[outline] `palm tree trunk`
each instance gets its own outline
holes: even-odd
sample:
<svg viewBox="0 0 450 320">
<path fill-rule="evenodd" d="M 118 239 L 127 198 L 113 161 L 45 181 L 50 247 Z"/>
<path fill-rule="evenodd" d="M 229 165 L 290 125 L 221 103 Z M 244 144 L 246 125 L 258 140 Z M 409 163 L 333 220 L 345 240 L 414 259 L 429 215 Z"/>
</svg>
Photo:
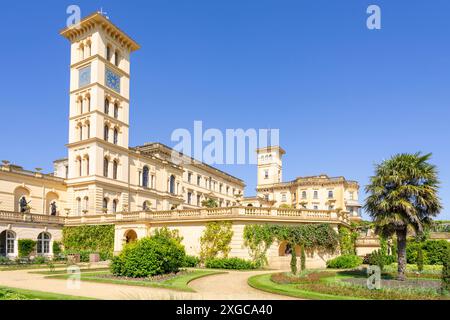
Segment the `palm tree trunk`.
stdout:
<svg viewBox="0 0 450 320">
<path fill-rule="evenodd" d="M 398 274 L 397 279 L 401 281 L 405 280 L 406 279 L 405 275 L 406 269 L 406 240 L 407 232 L 406 228 L 404 229 L 396 231 L 397 239 L 398 263 Z"/>
</svg>

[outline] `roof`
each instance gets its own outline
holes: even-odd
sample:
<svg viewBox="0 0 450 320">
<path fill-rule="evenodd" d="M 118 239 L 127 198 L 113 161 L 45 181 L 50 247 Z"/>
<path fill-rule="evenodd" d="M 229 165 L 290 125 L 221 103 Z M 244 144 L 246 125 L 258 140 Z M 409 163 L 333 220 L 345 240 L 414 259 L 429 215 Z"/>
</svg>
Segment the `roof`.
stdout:
<svg viewBox="0 0 450 320">
<path fill-rule="evenodd" d="M 279 150 L 280 154 L 284 154 L 286 153 L 284 149 L 279 146 L 268 146 L 266 147 L 259 148 L 255 151 L 258 153 L 263 152 L 269 152 L 277 150 Z"/>
<path fill-rule="evenodd" d="M 100 25 L 116 40 L 122 43 L 122 44 L 130 49 L 130 51 L 134 51 L 139 49 L 140 45 L 124 32 L 114 24 L 107 18 L 99 12 L 96 12 L 82 19 L 78 24 L 67 27 L 60 31 L 60 34 L 66 38 L 71 41 L 76 37 L 81 34 L 96 26 L 96 25 Z"/>
</svg>

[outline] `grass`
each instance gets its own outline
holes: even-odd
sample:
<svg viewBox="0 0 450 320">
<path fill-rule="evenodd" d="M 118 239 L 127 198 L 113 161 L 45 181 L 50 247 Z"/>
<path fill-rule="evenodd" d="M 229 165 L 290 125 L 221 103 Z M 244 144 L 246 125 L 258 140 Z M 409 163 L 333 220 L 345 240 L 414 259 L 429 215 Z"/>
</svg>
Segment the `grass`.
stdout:
<svg viewBox="0 0 450 320">
<path fill-rule="evenodd" d="M 15 288 L 0 286 L 0 300 L 96 300 L 94 299 L 85 297 L 66 295 L 55 293 L 39 291 L 30 290 Z"/>
<path fill-rule="evenodd" d="M 202 277 L 218 274 L 223 274 L 224 272 L 205 270 L 192 270 L 185 274 L 182 274 L 160 282 L 148 280 L 132 280 L 116 278 L 118 279 L 111 278 L 99 277 L 99 275 L 110 275 L 110 271 L 98 272 L 82 272 L 80 276 L 82 281 L 114 284 L 136 286 L 142 286 L 169 289 L 190 292 L 196 292 L 192 288 L 188 286 L 189 282 Z M 70 276 L 66 274 L 60 274 L 56 275 L 50 275 L 45 278 L 60 279 L 66 279 Z"/>
<path fill-rule="evenodd" d="M 305 299 L 320 300 L 360 300 L 359 298 L 353 297 L 341 296 L 325 294 L 310 291 L 302 290 L 298 288 L 298 284 L 278 284 L 270 280 L 272 274 L 265 274 L 253 276 L 248 279 L 248 284 L 252 287 L 266 292 L 289 296 L 299 298 Z"/>
</svg>

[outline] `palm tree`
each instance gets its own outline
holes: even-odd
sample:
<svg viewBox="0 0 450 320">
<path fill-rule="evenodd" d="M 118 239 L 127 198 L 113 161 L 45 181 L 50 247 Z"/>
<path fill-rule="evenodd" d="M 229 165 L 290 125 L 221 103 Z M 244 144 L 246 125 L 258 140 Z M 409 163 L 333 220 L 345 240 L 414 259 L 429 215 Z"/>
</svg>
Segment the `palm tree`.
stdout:
<svg viewBox="0 0 450 320">
<path fill-rule="evenodd" d="M 425 226 L 430 225 L 432 217 L 436 216 L 442 208 L 438 194 L 437 196 L 439 184 L 436 167 L 428 162 L 432 154 L 423 155 L 419 153 L 413 154 L 398 154 L 376 166 L 375 175 L 370 178 L 370 183 L 365 189 L 369 195 L 364 207 L 374 220 L 376 233 L 386 237 L 396 234 L 398 251 L 398 280 L 405 280 L 406 258 L 406 239 L 408 230 L 412 230 L 418 235 L 422 234 Z"/>
</svg>

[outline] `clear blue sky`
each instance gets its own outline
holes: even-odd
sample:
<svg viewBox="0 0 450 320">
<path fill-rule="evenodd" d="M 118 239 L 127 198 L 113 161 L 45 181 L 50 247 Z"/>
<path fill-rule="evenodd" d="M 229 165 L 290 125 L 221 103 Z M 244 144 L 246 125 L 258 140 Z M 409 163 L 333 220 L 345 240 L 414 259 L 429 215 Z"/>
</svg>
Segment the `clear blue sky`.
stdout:
<svg viewBox="0 0 450 320">
<path fill-rule="evenodd" d="M 69 43 L 57 33 L 65 26 L 67 5 L 79 4 L 84 16 L 103 7 L 114 22 L 143 46 L 132 58 L 130 146 L 137 145 L 150 141 L 159 141 L 171 145 L 170 136 L 175 128 L 192 128 L 194 120 L 202 120 L 206 128 L 279 128 L 281 144 L 287 152 L 284 159 L 284 179 L 323 173 L 333 176 L 341 175 L 359 181 L 363 189 L 372 173 L 374 164 L 398 152 L 433 152 L 432 162 L 438 166 L 442 185 L 440 195 L 446 208 L 439 218 L 450 219 L 450 37 L 450 0 L 419 1 L 343 0 L 339 1 L 214 0 L 86 1 L 26 1 L 2 3 L 0 20 L 2 75 L 0 79 L 1 96 L 2 138 L 0 142 L 0 157 L 32 169 L 39 166 L 51 172 L 53 159 L 66 157 L 68 127 Z M 246 195 L 254 194 L 257 170 L 254 166 L 235 165 L 219 167 L 247 181 Z M 382 10 L 382 31 L 371 31 L 366 28 L 366 9 L 369 4 L 378 4 Z"/>
</svg>

